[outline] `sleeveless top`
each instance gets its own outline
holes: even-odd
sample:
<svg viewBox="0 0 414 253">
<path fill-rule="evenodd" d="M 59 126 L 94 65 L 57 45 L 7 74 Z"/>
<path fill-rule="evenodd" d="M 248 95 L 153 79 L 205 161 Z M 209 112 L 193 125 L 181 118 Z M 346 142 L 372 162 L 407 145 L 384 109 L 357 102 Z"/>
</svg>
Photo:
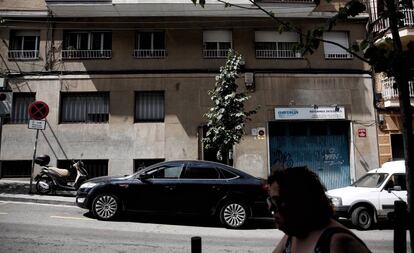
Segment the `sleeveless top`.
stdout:
<svg viewBox="0 0 414 253">
<path fill-rule="evenodd" d="M 365 243 L 353 233 L 347 229 L 340 227 L 330 227 L 326 229 L 325 229 L 319 238 L 317 242 L 313 252 L 316 253 L 329 253 L 330 251 L 330 245 L 331 237 L 336 233 L 344 233 L 350 235 L 358 241 L 363 245 L 369 250 Z M 291 253 L 292 242 L 292 238 L 293 237 L 289 236 L 285 245 L 285 249 L 284 249 L 283 253 Z"/>
</svg>

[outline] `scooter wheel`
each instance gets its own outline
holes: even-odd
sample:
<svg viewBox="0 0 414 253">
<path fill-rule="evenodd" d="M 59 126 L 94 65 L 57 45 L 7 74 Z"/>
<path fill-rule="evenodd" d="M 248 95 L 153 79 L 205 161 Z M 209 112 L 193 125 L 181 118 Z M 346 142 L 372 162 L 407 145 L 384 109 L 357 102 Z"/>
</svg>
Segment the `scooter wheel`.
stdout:
<svg viewBox="0 0 414 253">
<path fill-rule="evenodd" d="M 36 186 L 37 193 L 42 194 L 48 194 L 52 189 L 52 182 L 51 178 L 47 177 L 42 177 L 37 181 Z"/>
</svg>

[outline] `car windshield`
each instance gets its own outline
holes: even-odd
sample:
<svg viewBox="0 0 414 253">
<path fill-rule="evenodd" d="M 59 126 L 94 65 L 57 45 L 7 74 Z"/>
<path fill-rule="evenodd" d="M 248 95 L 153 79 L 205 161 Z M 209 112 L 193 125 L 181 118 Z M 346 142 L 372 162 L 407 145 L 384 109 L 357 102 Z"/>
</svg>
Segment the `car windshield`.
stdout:
<svg viewBox="0 0 414 253">
<path fill-rule="evenodd" d="M 368 173 L 352 184 L 352 186 L 359 187 L 376 188 L 380 187 L 389 174 L 385 173 Z"/>
</svg>

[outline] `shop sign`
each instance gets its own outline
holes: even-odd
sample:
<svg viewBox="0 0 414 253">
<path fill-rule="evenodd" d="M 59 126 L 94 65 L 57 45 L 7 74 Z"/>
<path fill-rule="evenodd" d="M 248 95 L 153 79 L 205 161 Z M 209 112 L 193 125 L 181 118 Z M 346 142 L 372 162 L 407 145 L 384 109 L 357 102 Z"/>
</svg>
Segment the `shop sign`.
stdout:
<svg viewBox="0 0 414 253">
<path fill-rule="evenodd" d="M 340 119 L 345 119 L 345 110 L 344 106 L 320 106 L 318 107 L 279 107 L 275 108 L 275 120 L 311 120 Z"/>
</svg>

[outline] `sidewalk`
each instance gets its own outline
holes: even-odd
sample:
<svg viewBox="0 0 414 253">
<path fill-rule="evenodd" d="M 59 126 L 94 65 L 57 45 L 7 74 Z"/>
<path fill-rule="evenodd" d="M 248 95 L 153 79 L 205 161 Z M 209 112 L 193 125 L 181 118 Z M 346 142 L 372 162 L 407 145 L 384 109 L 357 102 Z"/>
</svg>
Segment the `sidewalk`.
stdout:
<svg viewBox="0 0 414 253">
<path fill-rule="evenodd" d="M 69 191 L 61 192 L 57 192 L 56 194 L 40 195 L 36 193 L 35 186 L 35 182 L 32 182 L 32 194 L 29 193 L 30 189 L 30 179 L 6 179 L 2 178 L 0 181 L 0 201 L 11 201 L 26 202 L 39 203 L 56 204 L 71 205 L 75 205 L 75 196 L 76 192 L 67 192 Z"/>
</svg>

